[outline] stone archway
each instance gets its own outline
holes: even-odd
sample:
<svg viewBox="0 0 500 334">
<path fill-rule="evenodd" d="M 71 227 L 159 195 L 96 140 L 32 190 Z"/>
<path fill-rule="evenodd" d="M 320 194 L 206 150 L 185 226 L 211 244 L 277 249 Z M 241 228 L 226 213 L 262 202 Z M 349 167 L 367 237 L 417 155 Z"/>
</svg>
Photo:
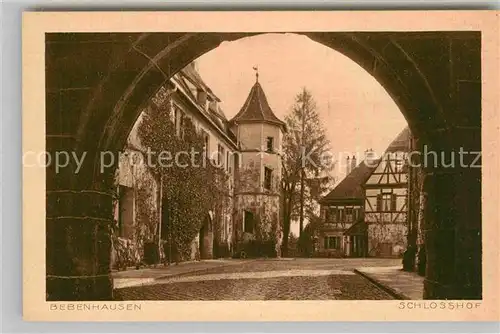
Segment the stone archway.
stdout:
<svg viewBox="0 0 500 334">
<path fill-rule="evenodd" d="M 47 169 L 47 294 L 49 300 L 104 300 L 112 298 L 112 285 L 109 273 L 110 238 L 109 227 L 112 220 L 113 176 L 115 165 L 100 170 L 104 163 L 102 152 L 116 153 L 121 150 L 141 108 L 164 82 L 191 61 L 224 42 L 251 35 L 239 33 L 162 33 L 140 34 L 108 33 L 82 33 L 50 34 L 46 36 L 46 146 L 48 152 L 69 151 L 86 152 L 86 160 L 77 175 L 70 167 L 57 174 L 52 166 Z M 375 77 L 392 97 L 406 118 L 419 146 L 442 152 L 481 151 L 481 71 L 480 62 L 481 41 L 479 32 L 404 32 L 372 33 L 312 32 L 304 35 L 346 55 Z M 426 168 L 427 217 L 425 229 L 428 255 L 425 297 L 432 299 L 447 298 L 452 299 L 481 298 L 481 168 L 433 168 Z"/>
</svg>

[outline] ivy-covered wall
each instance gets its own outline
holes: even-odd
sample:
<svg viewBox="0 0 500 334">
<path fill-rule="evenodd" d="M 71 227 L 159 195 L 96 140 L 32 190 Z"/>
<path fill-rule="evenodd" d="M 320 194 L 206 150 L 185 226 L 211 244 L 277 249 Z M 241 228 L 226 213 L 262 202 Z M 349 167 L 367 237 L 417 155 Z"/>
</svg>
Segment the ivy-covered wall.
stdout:
<svg viewBox="0 0 500 334">
<path fill-rule="evenodd" d="M 230 157 L 229 145 L 216 132 L 204 127 L 207 122 L 202 120 L 195 112 L 189 111 L 186 102 L 182 100 L 178 92 L 170 94 L 169 89 L 163 88 L 141 114 L 130 133 L 125 151 L 120 157 L 117 171 L 116 184 L 132 188 L 134 193 L 133 201 L 126 201 L 133 211 L 133 234 L 122 235 L 120 228 L 115 228 L 113 239 L 116 246 L 112 256 L 112 261 L 115 267 L 136 266 L 145 261 L 151 251 L 156 252 L 155 261 L 175 262 L 230 256 L 233 248 L 233 203 L 232 198 L 234 182 L 231 162 L 224 153 L 220 158 L 226 163 L 222 166 L 202 161 L 204 158 L 214 160 L 211 153 L 205 156 L 208 140 L 208 151 L 220 149 Z M 172 165 L 160 165 L 158 155 L 148 156 L 152 152 L 165 152 L 177 157 L 176 153 L 195 152 L 194 161 L 187 158 L 179 161 Z M 119 218 L 119 198 L 117 196 L 115 218 Z"/>
<path fill-rule="evenodd" d="M 370 223 L 368 226 L 368 248 L 369 256 L 392 256 L 394 257 L 401 256 L 406 249 L 408 228 L 405 224 L 395 223 Z M 386 253 L 390 250 L 390 254 Z"/>
<path fill-rule="evenodd" d="M 144 242 L 154 242 L 158 220 L 158 206 L 157 183 L 145 165 L 141 161 L 143 157 L 142 153 L 137 150 L 128 148 L 119 155 L 119 167 L 117 170 L 116 179 L 117 191 L 115 201 L 115 225 L 113 230 L 111 264 L 115 268 L 120 268 L 139 265 L 143 261 L 144 253 Z M 133 201 L 125 204 L 132 206 L 124 209 L 133 211 L 133 220 L 132 233 L 125 236 L 120 229 L 119 223 L 120 199 L 120 195 L 119 186 L 125 186 L 132 189 L 133 193 Z"/>
<path fill-rule="evenodd" d="M 237 195 L 235 199 L 235 217 L 234 221 L 235 235 L 235 249 L 236 251 L 245 247 L 246 244 L 251 241 L 256 242 L 257 245 L 262 245 L 263 251 L 267 253 L 262 256 L 280 256 L 280 252 L 282 240 L 282 234 L 279 214 L 280 196 L 273 196 L 262 194 L 247 195 Z M 249 211 L 253 213 L 253 227 L 252 232 L 245 232 L 245 211 Z"/>
</svg>

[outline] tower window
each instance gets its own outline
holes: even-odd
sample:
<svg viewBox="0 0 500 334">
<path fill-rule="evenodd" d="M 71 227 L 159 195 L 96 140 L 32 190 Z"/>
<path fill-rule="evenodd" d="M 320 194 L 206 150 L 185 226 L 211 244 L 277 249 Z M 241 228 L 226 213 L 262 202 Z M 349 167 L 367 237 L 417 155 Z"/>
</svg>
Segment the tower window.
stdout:
<svg viewBox="0 0 500 334">
<path fill-rule="evenodd" d="M 265 166 L 264 173 L 264 188 L 268 190 L 271 190 L 272 184 L 272 171 L 270 168 L 266 167 Z"/>
<path fill-rule="evenodd" d="M 267 137 L 266 142 L 266 148 L 267 152 L 273 152 L 274 150 L 274 138 L 272 137 Z"/>
</svg>

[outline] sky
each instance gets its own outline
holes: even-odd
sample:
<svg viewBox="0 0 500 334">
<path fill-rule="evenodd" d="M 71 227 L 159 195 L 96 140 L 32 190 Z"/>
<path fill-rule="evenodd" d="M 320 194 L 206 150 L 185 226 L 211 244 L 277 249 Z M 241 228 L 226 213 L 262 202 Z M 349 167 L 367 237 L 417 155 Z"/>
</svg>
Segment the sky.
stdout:
<svg viewBox="0 0 500 334">
<path fill-rule="evenodd" d="M 406 121 L 396 104 L 382 86 L 374 78 L 355 62 L 340 53 L 312 40 L 305 36 L 293 34 L 265 34 L 245 38 L 230 42 L 224 42 L 217 48 L 205 54 L 195 61 L 203 79 L 222 101 L 221 106 L 229 120 L 239 111 L 255 82 L 255 72 L 252 67 L 258 66 L 259 81 L 275 114 L 281 119 L 290 111 L 295 95 L 305 87 L 311 92 L 328 135 L 333 156 L 345 161 L 346 154 L 353 154 L 362 158 L 366 149 L 372 149 L 380 155 L 406 125 Z M 333 173 L 338 183 L 345 175 L 345 164 L 338 164 Z"/>
</svg>

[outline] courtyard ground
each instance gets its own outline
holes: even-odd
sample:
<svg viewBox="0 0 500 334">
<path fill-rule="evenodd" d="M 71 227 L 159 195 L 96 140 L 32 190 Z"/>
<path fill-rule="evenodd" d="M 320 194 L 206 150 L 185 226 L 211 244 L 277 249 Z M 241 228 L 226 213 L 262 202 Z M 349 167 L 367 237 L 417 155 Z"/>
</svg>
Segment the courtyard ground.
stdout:
<svg viewBox="0 0 500 334">
<path fill-rule="evenodd" d="M 395 268 L 401 264 L 401 259 L 312 259 L 298 258 L 294 259 L 219 260 L 213 260 L 174 265 L 167 267 L 127 271 L 114 274 L 115 290 L 115 298 L 119 300 L 336 300 L 388 300 L 398 296 L 380 286 L 375 281 L 356 272 L 356 268 Z"/>
</svg>

